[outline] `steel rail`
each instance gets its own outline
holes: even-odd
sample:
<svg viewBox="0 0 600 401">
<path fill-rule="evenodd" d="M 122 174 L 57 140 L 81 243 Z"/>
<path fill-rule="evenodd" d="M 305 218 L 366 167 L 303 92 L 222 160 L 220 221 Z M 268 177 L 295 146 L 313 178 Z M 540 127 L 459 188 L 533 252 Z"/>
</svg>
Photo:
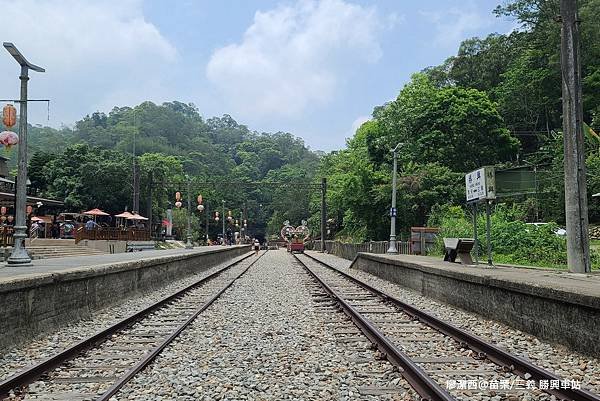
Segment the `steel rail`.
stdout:
<svg viewBox="0 0 600 401">
<path fill-rule="evenodd" d="M 254 253 L 251 253 L 239 259 L 182 289 L 129 316 L 62 351 L 42 361 L 20 371 L 0 382 L 0 400 L 7 398 L 11 390 L 17 389 L 31 383 L 44 374 L 72 359 L 78 356 L 82 353 L 100 344 L 108 339 L 114 334 L 128 328 L 153 312 L 163 307 L 193 289 L 208 282 L 232 267 L 251 257 Z"/>
<path fill-rule="evenodd" d="M 341 307 L 359 329 L 386 357 L 392 364 L 400 368 L 400 373 L 409 383 L 416 392 L 421 396 L 423 400 L 438 401 L 456 401 L 456 399 L 447 392 L 401 350 L 391 341 L 368 319 L 359 312 L 339 294 L 326 283 L 313 271 L 298 256 L 293 254 L 295 258 L 304 268 L 325 290 Z"/>
<path fill-rule="evenodd" d="M 511 372 L 527 380 L 536 380 L 539 384 L 539 380 L 562 380 L 559 376 L 534 364 L 523 358 L 510 353 L 476 335 L 442 320 L 430 314 L 400 300 L 326 263 L 319 259 L 305 253 L 307 257 L 330 269 L 335 271 L 351 281 L 396 306 L 415 319 L 445 335 L 453 338 L 464 347 L 469 348 L 477 353 L 479 357 L 485 358 Z M 543 389 L 543 391 L 555 396 L 560 400 L 585 401 L 600 401 L 600 396 L 583 389 L 563 388 L 559 389 Z"/>
<path fill-rule="evenodd" d="M 96 401 L 107 401 L 138 373 L 154 360 L 162 351 L 166 347 L 188 326 L 205 310 L 216 300 L 256 263 L 268 250 L 263 253 L 227 284 L 200 307 L 168 337 L 145 356 L 126 372 L 122 375 L 120 379 L 101 395 Z"/>
</svg>

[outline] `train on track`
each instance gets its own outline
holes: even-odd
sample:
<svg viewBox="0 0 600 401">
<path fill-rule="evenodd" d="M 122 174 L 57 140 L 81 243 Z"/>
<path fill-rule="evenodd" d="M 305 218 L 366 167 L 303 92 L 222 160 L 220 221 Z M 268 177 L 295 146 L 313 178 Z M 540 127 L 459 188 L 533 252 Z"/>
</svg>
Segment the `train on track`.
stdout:
<svg viewBox="0 0 600 401">
<path fill-rule="evenodd" d="M 281 237 L 286 243 L 287 251 L 291 253 L 303 253 L 305 249 L 305 243 L 310 237 L 310 231 L 307 225 L 307 222 L 303 220 L 301 225 L 297 227 L 290 225 L 289 221 L 285 221 L 283 226 L 280 232 Z"/>
</svg>

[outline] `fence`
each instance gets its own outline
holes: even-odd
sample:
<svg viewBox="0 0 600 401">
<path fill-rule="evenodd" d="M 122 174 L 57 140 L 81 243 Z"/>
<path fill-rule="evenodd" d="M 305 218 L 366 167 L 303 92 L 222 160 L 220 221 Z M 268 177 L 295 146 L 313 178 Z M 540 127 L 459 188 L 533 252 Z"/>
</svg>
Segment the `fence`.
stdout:
<svg viewBox="0 0 600 401">
<path fill-rule="evenodd" d="M 108 228 L 102 227 L 88 230 L 83 227 L 81 227 L 76 230 L 75 237 L 76 244 L 82 240 L 110 240 L 133 241 L 148 241 L 151 239 L 150 230 L 140 229 L 133 229 L 131 228 L 125 229 L 109 227 Z"/>
<path fill-rule="evenodd" d="M 13 227 L 9 226 L 2 226 L 4 227 L 0 227 L 0 246 L 5 247 L 12 247 L 14 244 L 14 239 L 13 234 L 14 230 Z"/>
<path fill-rule="evenodd" d="M 386 253 L 389 247 L 389 241 L 376 241 L 357 244 L 345 243 L 337 241 L 325 241 L 325 248 L 326 252 L 352 261 L 356 256 L 358 252 L 365 252 L 382 254 Z M 411 254 L 410 242 L 406 241 L 396 241 L 397 250 L 399 254 Z M 321 250 L 321 241 L 311 241 L 306 246 L 310 249 Z"/>
</svg>

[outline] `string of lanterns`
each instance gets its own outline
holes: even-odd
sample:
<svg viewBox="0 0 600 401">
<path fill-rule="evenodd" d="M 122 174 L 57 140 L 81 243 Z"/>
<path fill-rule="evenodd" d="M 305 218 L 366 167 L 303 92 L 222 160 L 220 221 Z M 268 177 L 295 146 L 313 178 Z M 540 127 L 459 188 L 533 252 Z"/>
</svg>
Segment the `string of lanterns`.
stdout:
<svg viewBox="0 0 600 401">
<path fill-rule="evenodd" d="M 181 194 L 178 190 L 175 194 L 176 203 L 175 201 L 175 207 L 179 209 L 181 208 L 183 204 L 181 200 L 182 199 Z M 198 195 L 197 200 L 198 205 L 197 203 L 196 209 L 200 212 L 204 211 L 203 199 L 202 195 Z"/>
</svg>

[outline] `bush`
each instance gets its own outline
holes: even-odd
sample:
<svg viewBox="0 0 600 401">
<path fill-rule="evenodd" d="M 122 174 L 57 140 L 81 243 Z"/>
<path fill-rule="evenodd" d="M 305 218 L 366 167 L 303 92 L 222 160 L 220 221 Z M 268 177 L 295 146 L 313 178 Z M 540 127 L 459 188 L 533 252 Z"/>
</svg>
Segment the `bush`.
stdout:
<svg viewBox="0 0 600 401">
<path fill-rule="evenodd" d="M 513 264 L 531 265 L 545 267 L 566 267 L 567 262 L 566 245 L 566 239 L 554 233 L 558 227 L 556 223 L 550 223 L 538 226 L 526 224 L 524 220 L 525 210 L 517 206 L 508 207 L 501 204 L 494 206 L 491 218 L 491 236 L 493 259 L 497 262 Z M 428 224 L 432 226 L 438 226 L 441 230 L 437 251 L 443 254 L 443 237 L 473 237 L 472 214 L 456 206 L 443 205 L 433 208 Z M 479 255 L 485 255 L 487 248 L 485 233 L 486 222 L 485 216 L 482 212 L 477 218 L 479 250 Z M 594 261 L 600 260 L 595 252 L 592 256 Z"/>
</svg>

